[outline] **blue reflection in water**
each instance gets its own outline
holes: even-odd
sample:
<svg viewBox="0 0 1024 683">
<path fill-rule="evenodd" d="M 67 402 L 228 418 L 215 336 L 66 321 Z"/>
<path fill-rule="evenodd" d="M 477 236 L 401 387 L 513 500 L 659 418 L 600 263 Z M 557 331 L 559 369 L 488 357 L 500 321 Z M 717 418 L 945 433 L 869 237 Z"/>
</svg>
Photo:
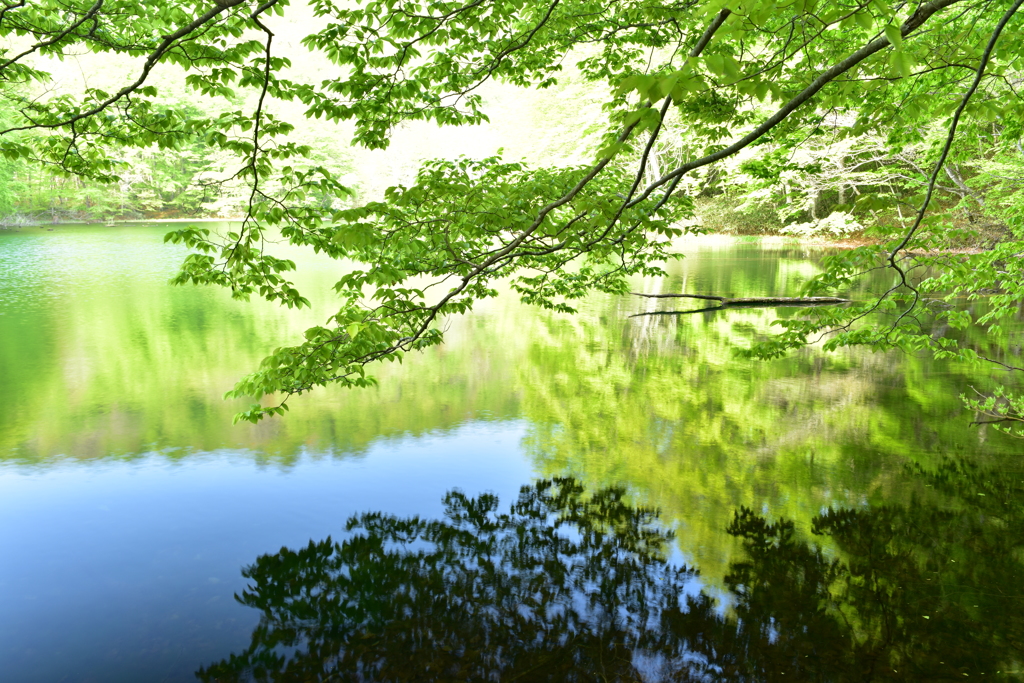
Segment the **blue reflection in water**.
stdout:
<svg viewBox="0 0 1024 683">
<path fill-rule="evenodd" d="M 8 683 L 66 681 L 187 681 L 201 664 L 218 660 L 247 645 L 258 616 L 232 599 L 245 585 L 239 570 L 258 556 L 281 546 L 303 546 L 312 538 L 339 536 L 349 515 L 385 507 L 397 515 L 440 515 L 444 493 L 455 486 L 472 493 L 491 491 L 508 500 L 533 474 L 518 445 L 526 428 L 518 421 L 500 423 L 469 423 L 447 434 L 384 441 L 371 446 L 364 458 L 340 460 L 305 452 L 294 466 L 259 465 L 249 453 L 224 451 L 193 455 L 176 463 L 157 453 L 133 462 L 69 463 L 37 470 L 11 466 L 0 468 L 0 595 L 0 679 Z"/>
</svg>

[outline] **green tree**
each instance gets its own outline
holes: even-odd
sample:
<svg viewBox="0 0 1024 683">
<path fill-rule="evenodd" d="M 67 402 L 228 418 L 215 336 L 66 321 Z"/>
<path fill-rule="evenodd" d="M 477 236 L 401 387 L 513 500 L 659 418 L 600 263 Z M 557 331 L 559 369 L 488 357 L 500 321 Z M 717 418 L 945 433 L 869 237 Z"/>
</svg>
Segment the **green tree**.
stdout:
<svg viewBox="0 0 1024 683">
<path fill-rule="evenodd" d="M 496 294 L 495 280 L 508 279 L 525 301 L 565 312 L 590 291 L 623 292 L 628 274 L 658 274 L 677 220 L 694 213 L 684 177 L 762 145 L 796 150 L 836 111 L 846 116 L 845 135 L 885 129 L 892 151 L 925 139 L 937 124 L 946 133 L 927 154 L 931 169 L 916 211 L 873 246 L 834 258 L 810 289 L 845 289 L 864 269 L 887 268 L 894 281 L 861 306 L 825 309 L 785 321 L 784 334 L 752 349 L 769 358 L 805 344 L 814 334 L 833 333 L 830 345 L 865 344 L 978 360 L 979 354 L 931 331 L 932 317 L 956 328 L 982 325 L 991 330 L 1018 310 L 1020 229 L 990 253 L 949 256 L 950 231 L 929 207 L 960 125 L 1019 120 L 1024 109 L 1016 90 L 1022 44 L 1005 38 L 1020 0 L 931 0 L 927 2 L 778 0 L 630 0 L 608 4 L 592 0 L 424 2 L 309 3 L 318 24 L 302 43 L 336 65 L 336 76 L 315 83 L 289 70 L 292 63 L 275 41 L 274 17 L 289 11 L 287 0 L 219 0 L 209 5 L 133 0 L 47 0 L 0 6 L 0 33 L 9 39 L 0 67 L 15 119 L 0 131 L 0 153 L 11 159 L 34 159 L 60 172 L 113 183 L 121 171 L 114 147 L 179 149 L 197 137 L 238 157 L 233 176 L 247 183 L 242 227 L 220 235 L 190 227 L 168 236 L 193 248 L 177 281 L 226 286 L 239 298 L 254 294 L 295 307 L 308 302 L 287 277 L 294 263 L 273 253 L 277 238 L 364 265 L 336 282 L 339 310 L 294 346 L 278 349 L 234 389 L 235 396 L 278 396 L 241 414 L 251 421 L 284 411 L 288 397 L 330 383 L 361 387 L 372 382 L 366 366 L 443 341 L 442 320 Z M 352 209 L 327 199 L 351 195 L 329 168 L 312 162 L 313 149 L 288 137 L 295 127 L 270 111 L 272 101 L 302 102 L 307 118 L 353 122 L 355 144 L 385 148 L 396 125 L 415 120 L 464 126 L 487 120 L 478 88 L 491 79 L 542 89 L 556 83 L 564 61 L 575 60 L 585 78 L 604 87 L 608 120 L 591 165 L 535 168 L 498 159 L 426 162 L 410 186 L 391 188 L 382 199 Z M 25 86 L 47 82 L 49 65 L 78 49 L 135 58 L 137 70 L 120 89 L 28 96 Z M 201 98 L 230 98 L 249 92 L 248 105 L 206 116 L 158 103 L 153 72 L 173 67 Z M 995 304 L 982 316 L 957 307 L 925 307 L 924 297 L 980 296 L 979 284 Z M 655 148 L 672 120 L 682 121 L 689 141 L 674 164 Z M 891 315 L 881 322 L 867 315 L 877 310 Z M 1004 143 L 1020 134 L 1007 126 Z"/>
</svg>

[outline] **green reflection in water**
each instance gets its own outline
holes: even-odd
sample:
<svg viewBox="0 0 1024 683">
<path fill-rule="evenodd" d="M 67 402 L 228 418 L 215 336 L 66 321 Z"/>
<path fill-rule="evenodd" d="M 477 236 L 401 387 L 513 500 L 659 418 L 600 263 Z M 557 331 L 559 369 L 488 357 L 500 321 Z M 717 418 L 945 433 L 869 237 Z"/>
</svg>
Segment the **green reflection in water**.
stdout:
<svg viewBox="0 0 1024 683">
<path fill-rule="evenodd" d="M 353 453 L 382 436 L 448 429 L 471 418 L 500 419 L 517 415 L 517 397 L 509 388 L 510 357 L 518 346 L 510 332 L 511 320 L 482 314 L 452 330 L 449 345 L 417 360 L 414 374 L 396 366 L 380 369 L 381 387 L 363 392 L 323 391 L 298 402 L 287 418 L 258 426 L 231 424 L 241 404 L 220 399 L 239 377 L 257 366 L 264 354 L 327 318 L 330 302 L 312 295 L 326 291 L 341 272 L 336 264 L 298 253 L 303 265 L 299 283 L 314 300 L 313 311 L 289 311 L 261 301 L 235 302 L 223 291 L 166 285 L 185 253 L 161 242 L 168 225 L 124 228 L 60 226 L 53 232 L 0 233 L 0 264 L 6 275 L 0 286 L 0 380 L 10 405 L 0 425 L 0 459 L 43 465 L 59 456 L 83 459 L 138 456 L 148 451 L 165 450 L 172 456 L 219 448 L 248 448 L 287 463 L 303 451 Z"/>
<path fill-rule="evenodd" d="M 348 520 L 349 537 L 340 544 L 330 539 L 260 557 L 242 573 L 251 583 L 237 600 L 262 612 L 248 649 L 197 672 L 202 681 L 406 680 L 627 681 L 938 681 L 983 675 L 994 680 L 1013 678 L 1024 657 L 1024 599 L 1020 592 L 1024 513 L 1022 474 L 980 469 L 971 463 L 946 459 L 933 471 L 915 474 L 933 491 L 927 499 L 863 510 L 828 510 L 813 518 L 814 534 L 829 541 L 835 553 L 797 538 L 791 521 L 772 522 L 744 507 L 734 514 L 728 532 L 742 542 L 744 557 L 730 565 L 726 578 L 728 610 L 718 609 L 715 599 L 694 587 L 695 572 L 664 559 L 670 535 L 658 526 L 654 511 L 626 503 L 622 489 L 599 489 L 590 497 L 574 479 L 545 480 L 522 488 L 519 499 L 503 514 L 495 497 L 449 493 L 444 520 L 427 520 L 368 513 Z"/>
<path fill-rule="evenodd" d="M 723 532 L 739 505 L 795 521 L 802 534 L 809 534 L 811 518 L 829 504 L 855 508 L 883 502 L 904 502 L 919 486 L 905 475 L 907 463 L 933 464 L 944 454 L 969 453 L 974 461 L 996 463 L 1021 453 L 1021 442 L 972 425 L 957 395 L 973 385 L 982 391 L 994 381 L 1007 381 L 1005 373 L 925 360 L 904 354 L 873 354 L 858 350 L 825 355 L 815 348 L 770 363 L 737 359 L 733 352 L 766 332 L 777 312 L 772 309 L 732 309 L 686 315 L 628 317 L 638 312 L 703 307 L 700 301 L 596 300 L 577 317 L 527 318 L 522 333 L 530 339 L 528 361 L 519 364 L 524 413 L 530 424 L 526 447 L 545 476 L 575 476 L 595 487 L 628 483 L 643 502 L 663 509 L 666 518 L 680 523 L 680 545 L 714 583 L 722 580 L 736 547 Z M 665 282 L 637 283 L 648 291 L 678 291 L 739 296 L 792 294 L 813 270 L 813 251 L 790 245 L 712 245 L 696 247 Z M 972 340 L 989 353 L 1008 348 L 1015 332 Z M 781 315 L 798 315 L 796 309 L 777 309 Z"/>
</svg>

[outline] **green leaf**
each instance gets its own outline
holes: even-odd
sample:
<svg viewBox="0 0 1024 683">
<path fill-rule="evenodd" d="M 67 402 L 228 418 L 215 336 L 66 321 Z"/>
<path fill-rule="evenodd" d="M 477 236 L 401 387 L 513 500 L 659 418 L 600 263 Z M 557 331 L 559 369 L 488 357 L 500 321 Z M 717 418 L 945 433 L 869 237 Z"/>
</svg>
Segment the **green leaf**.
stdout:
<svg viewBox="0 0 1024 683">
<path fill-rule="evenodd" d="M 907 53 L 900 51 L 894 51 L 890 56 L 889 62 L 892 67 L 901 77 L 906 78 L 913 74 L 913 68 L 912 61 Z"/>
<path fill-rule="evenodd" d="M 722 54 L 715 53 L 705 55 L 704 59 L 705 63 L 711 72 L 717 75 L 725 75 L 725 60 Z"/>
<path fill-rule="evenodd" d="M 897 51 L 902 49 L 903 41 L 902 35 L 899 27 L 893 24 L 888 24 L 883 27 L 884 33 L 889 42 Z"/>
</svg>

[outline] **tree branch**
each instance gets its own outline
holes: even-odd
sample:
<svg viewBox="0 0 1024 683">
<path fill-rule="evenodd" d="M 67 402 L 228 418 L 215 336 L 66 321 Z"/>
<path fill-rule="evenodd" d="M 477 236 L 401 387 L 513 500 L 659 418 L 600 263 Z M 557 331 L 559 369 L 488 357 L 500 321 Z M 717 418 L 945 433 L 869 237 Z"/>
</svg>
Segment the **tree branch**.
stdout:
<svg viewBox="0 0 1024 683">
<path fill-rule="evenodd" d="M 718 151 L 682 165 L 653 183 L 639 196 L 630 203 L 630 208 L 644 201 L 658 188 L 670 183 L 677 183 L 682 176 L 691 171 L 731 156 L 758 140 L 816 95 L 823 88 L 839 76 L 890 45 L 889 39 L 882 35 L 823 72 L 803 90 L 785 104 L 773 115 L 752 131 L 736 142 Z M 902 24 L 900 31 L 904 37 L 912 33 L 938 12 L 962 0 L 934 0 L 920 6 L 915 13 Z"/>
<path fill-rule="evenodd" d="M 244 2 L 246 0 L 217 0 L 217 4 L 212 8 L 185 26 L 164 37 L 160 44 L 151 52 L 144 63 L 142 72 L 136 81 L 122 89 L 99 104 L 60 122 L 48 123 L 36 123 L 26 126 L 13 127 L 0 131 L 1 136 L 12 132 L 42 128 L 51 129 L 64 127 L 86 118 L 96 115 L 141 87 L 158 61 L 165 55 L 175 42 L 193 32 L 226 11 Z"/>
<path fill-rule="evenodd" d="M 72 23 L 69 27 L 59 33 L 53 38 L 33 44 L 30 48 L 1 64 L 0 65 L 0 72 L 21 59 L 41 49 L 55 44 L 59 42 L 89 20 L 95 17 L 104 4 L 105 0 L 97 0 L 95 4 L 76 22 Z M 2 21 L 3 17 L 13 7 L 7 6 L 0 14 L 0 21 Z"/>
</svg>

